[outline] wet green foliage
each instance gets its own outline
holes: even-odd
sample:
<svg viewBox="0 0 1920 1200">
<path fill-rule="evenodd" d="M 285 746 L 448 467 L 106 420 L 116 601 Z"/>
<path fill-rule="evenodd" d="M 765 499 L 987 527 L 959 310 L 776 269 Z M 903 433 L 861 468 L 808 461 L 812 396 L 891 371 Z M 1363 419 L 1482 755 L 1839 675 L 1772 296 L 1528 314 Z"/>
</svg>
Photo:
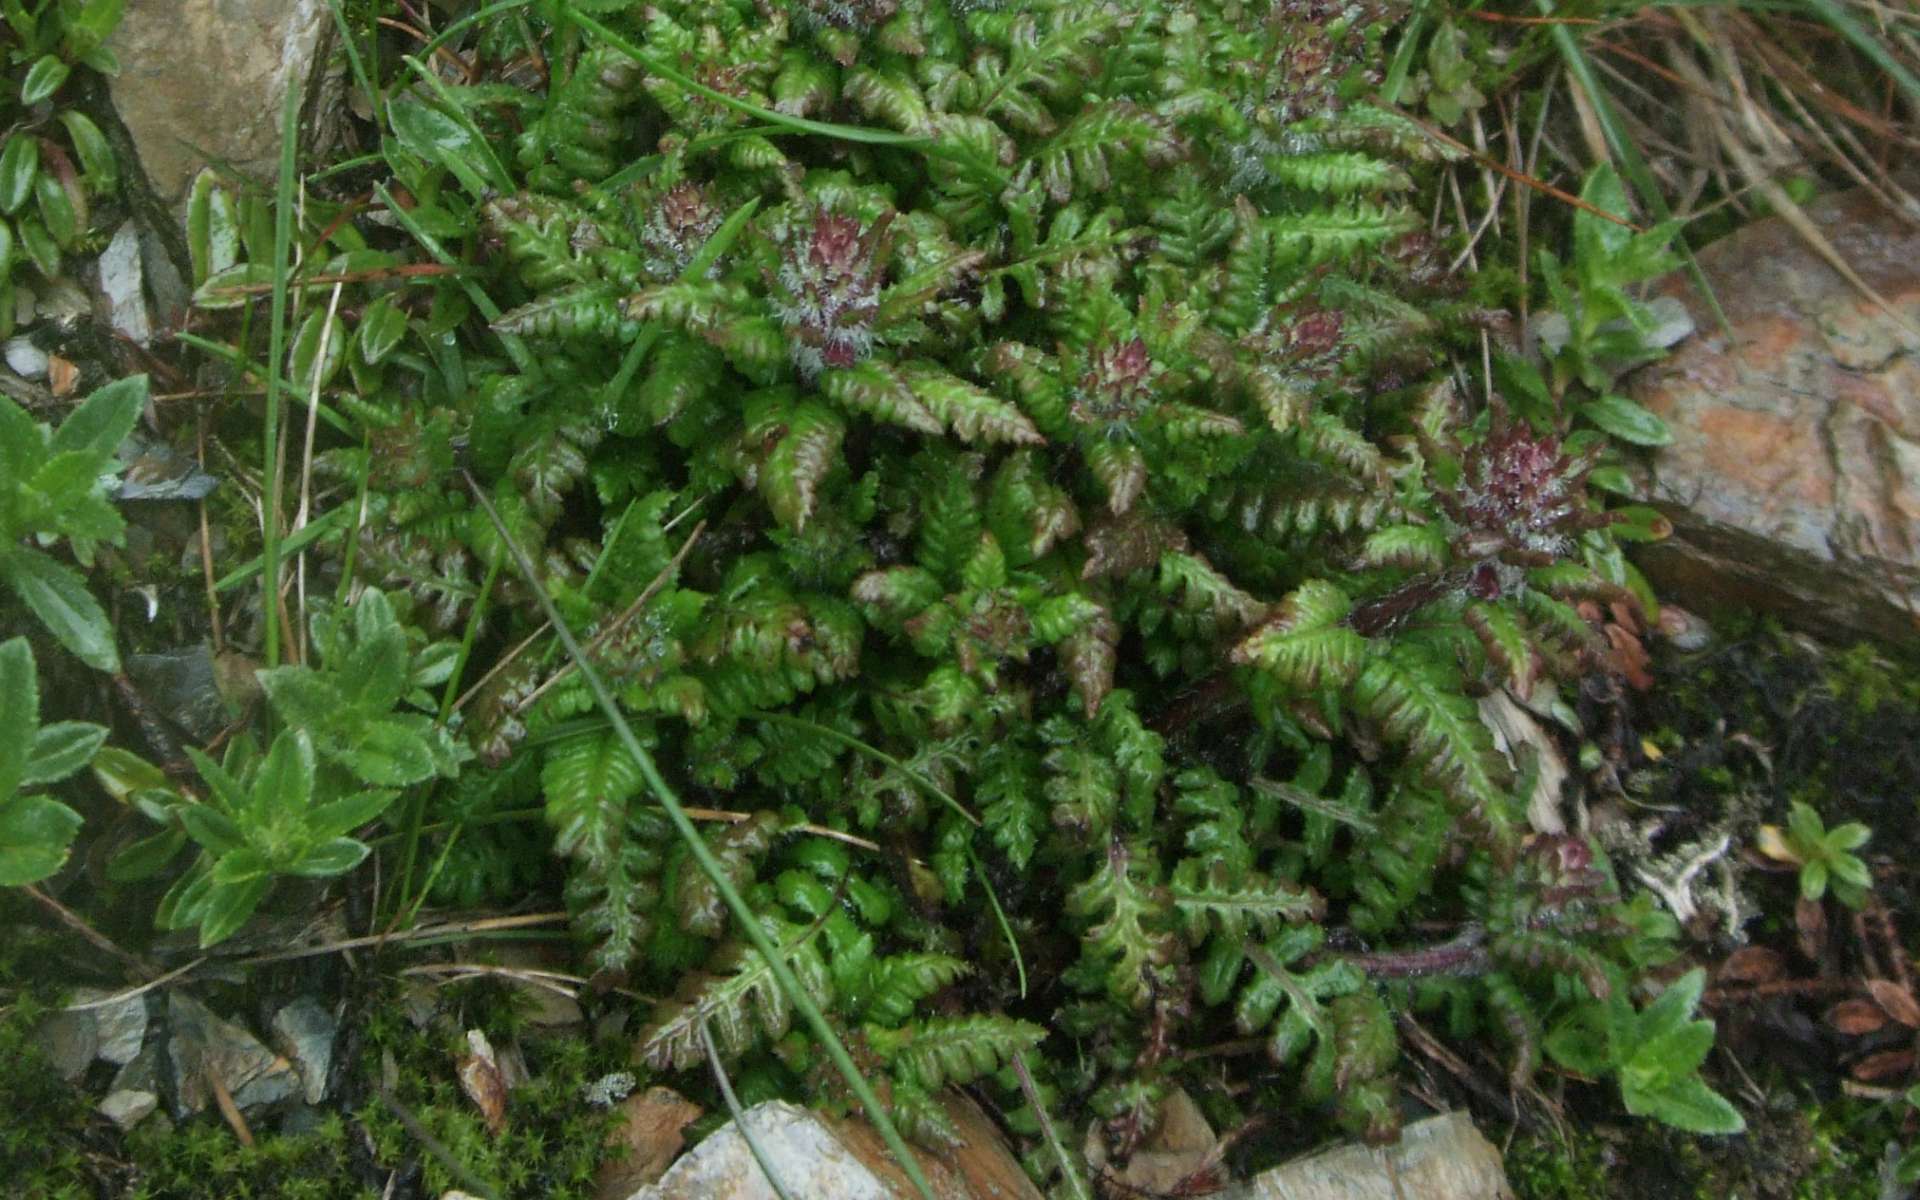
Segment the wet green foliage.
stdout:
<svg viewBox="0 0 1920 1200">
<path fill-rule="evenodd" d="M 1500 323 L 1450 284 L 1406 196 L 1436 154 L 1405 119 L 1366 102 L 1385 16 L 1313 2 L 760 4 L 741 0 L 530 0 L 443 35 L 466 69 L 450 76 L 355 4 L 342 14 L 351 72 L 376 118 L 377 154 L 310 187 L 299 214 L 286 361 L 257 361 L 276 251 L 266 202 L 210 174 L 192 189 L 187 224 L 203 347 L 245 379 L 278 371 L 313 428 L 311 510 L 284 546 L 303 553 L 310 634 L 256 678 L 267 702 L 221 764 L 196 751 L 192 784 L 115 757 L 121 798 L 160 825 L 98 887 L 169 884 L 160 919 L 212 943 L 240 930 L 278 878 L 313 876 L 360 888 L 376 852 L 393 917 L 423 895 L 487 905 L 556 883 L 593 982 L 664 995 L 637 1032 L 637 1060 L 663 1078 L 699 1078 L 708 1030 L 745 1093 L 851 1102 L 816 1041 L 648 793 L 644 771 L 542 627 L 530 586 L 554 600 L 652 758 L 707 821 L 706 846 L 905 1129 L 928 1143 L 951 1136 L 936 1091 L 975 1082 L 1020 1105 L 1007 1068 L 1021 1056 L 1061 1115 L 1098 1114 L 1116 1145 L 1136 1146 L 1171 1089 L 1219 1084 L 1221 1063 L 1180 1051 L 1255 1036 L 1266 1058 L 1227 1060 L 1222 1118 L 1280 1110 L 1389 1140 L 1400 1124 L 1398 1013 L 1439 1010 L 1458 1036 L 1491 1034 L 1524 1087 L 1549 1029 L 1598 1014 L 1631 1033 L 1644 972 L 1672 954 L 1673 930 L 1581 838 L 1528 832 L 1529 765 L 1496 747 L 1479 700 L 1606 673 L 1606 643 L 1577 605 L 1641 603 L 1617 539 L 1648 531 L 1587 491 L 1634 412 L 1573 404 L 1599 387 L 1589 367 L 1643 331 L 1624 287 L 1660 263 L 1665 231 L 1626 242 L 1595 225 L 1561 289 L 1579 340 L 1561 377 L 1479 404 L 1453 385 L 1447 355 Z M 524 1151 L 487 1142 L 438 1069 L 413 1099 L 458 1159 L 512 1192 L 577 1186 L 572 1159 L 535 1180 Z M 1710 1107 L 1691 1063 L 1649 1083 L 1632 1037 L 1580 1061 L 1633 1096 L 1678 1089 Z M 240 446 L 259 440 L 255 415 L 234 405 L 212 416 Z M 1640 1040 L 1703 1036 L 1689 1011 Z M 253 637 L 260 609 L 237 605 L 232 636 Z M 507 541 L 531 555 L 540 578 L 517 579 Z"/>
<path fill-rule="evenodd" d="M 4 0 L 0 8 L 0 111 L 7 133 L 0 145 L 0 299 L 0 338 L 12 335 L 17 317 L 15 278 L 19 268 L 30 265 L 40 281 L 53 282 L 93 234 L 92 202 L 113 196 L 120 188 L 121 170 L 106 135 L 90 115 L 71 104 L 80 73 L 117 74 L 120 65 L 105 43 L 118 24 L 125 0 Z"/>
</svg>

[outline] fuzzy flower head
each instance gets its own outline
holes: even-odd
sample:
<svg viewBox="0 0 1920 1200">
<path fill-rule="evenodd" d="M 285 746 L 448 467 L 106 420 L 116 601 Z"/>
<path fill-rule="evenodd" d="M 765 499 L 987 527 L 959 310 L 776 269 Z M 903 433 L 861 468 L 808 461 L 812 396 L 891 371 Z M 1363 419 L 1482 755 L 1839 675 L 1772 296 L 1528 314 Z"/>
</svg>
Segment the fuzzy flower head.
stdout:
<svg viewBox="0 0 1920 1200">
<path fill-rule="evenodd" d="M 644 267 L 650 275 L 663 282 L 679 278 L 699 250 L 722 225 L 722 214 L 710 200 L 704 188 L 694 182 L 680 182 L 663 194 L 647 213 L 640 232 L 640 242 L 645 255 Z M 710 277 L 717 273 L 718 263 L 708 271 Z"/>
<path fill-rule="evenodd" d="M 875 340 L 874 323 L 879 312 L 892 214 L 888 213 L 867 227 L 851 215 L 823 211 L 801 221 L 782 244 L 780 266 L 768 279 L 772 309 L 787 333 L 792 361 L 804 379 L 812 380 L 825 368 L 847 368 L 867 356 Z"/>
<path fill-rule="evenodd" d="M 1520 584 L 1526 567 L 1547 565 L 1572 553 L 1578 533 L 1608 524 L 1607 515 L 1590 511 L 1584 503 L 1584 482 L 1594 458 L 1565 454 L 1557 435 L 1535 435 L 1525 424 L 1498 414 L 1487 437 L 1467 451 L 1457 484 L 1436 498 L 1460 529 L 1454 548 L 1463 557 L 1481 560 L 1471 570 L 1467 589 L 1484 600 L 1511 594 Z"/>
<path fill-rule="evenodd" d="M 1096 428 L 1112 429 L 1129 426 L 1155 406 L 1154 383 L 1160 372 L 1140 337 L 1125 342 L 1101 344 L 1088 353 L 1085 368 L 1072 392 L 1071 415 L 1077 421 Z"/>
</svg>

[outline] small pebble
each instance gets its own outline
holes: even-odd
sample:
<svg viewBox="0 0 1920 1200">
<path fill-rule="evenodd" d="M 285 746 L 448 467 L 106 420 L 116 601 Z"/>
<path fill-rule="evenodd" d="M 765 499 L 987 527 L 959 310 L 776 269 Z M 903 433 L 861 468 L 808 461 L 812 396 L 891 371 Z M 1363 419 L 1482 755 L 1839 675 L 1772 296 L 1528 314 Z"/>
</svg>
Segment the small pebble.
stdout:
<svg viewBox="0 0 1920 1200">
<path fill-rule="evenodd" d="M 24 378 L 34 380 L 45 378 L 49 368 L 49 355 L 23 336 L 10 339 L 4 344 L 4 357 L 8 368 Z"/>
</svg>

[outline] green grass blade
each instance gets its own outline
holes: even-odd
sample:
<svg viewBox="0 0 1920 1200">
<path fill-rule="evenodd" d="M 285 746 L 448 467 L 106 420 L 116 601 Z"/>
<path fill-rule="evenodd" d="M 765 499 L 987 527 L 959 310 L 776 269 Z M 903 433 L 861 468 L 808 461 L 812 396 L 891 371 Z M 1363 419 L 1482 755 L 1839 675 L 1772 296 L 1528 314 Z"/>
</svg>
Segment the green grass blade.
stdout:
<svg viewBox="0 0 1920 1200">
<path fill-rule="evenodd" d="M 264 661 L 269 668 L 279 663 L 280 500 L 279 427 L 283 384 L 280 371 L 286 355 L 289 279 L 300 97 L 299 84 L 290 82 L 284 97 L 281 120 L 281 150 L 275 197 L 275 222 L 270 325 L 263 447 L 264 496 L 263 500 L 264 626 Z"/>
<path fill-rule="evenodd" d="M 1554 23 L 1549 33 L 1568 69 L 1591 102 L 1609 146 L 1620 161 L 1622 171 L 1649 210 L 1662 222 L 1672 220 L 1673 213 L 1642 155 L 1626 129 L 1578 40 L 1565 23 Z M 1673 241 L 1683 259 L 1690 278 L 1724 332 L 1730 333 L 1730 324 L 1683 231 Z M 1555 0 L 1535 0 L 1536 8 L 1546 17 L 1556 16 Z"/>
<path fill-rule="evenodd" d="M 430 61 L 434 53 L 468 28 L 481 24 L 502 13 L 531 6 L 535 0 L 499 0 L 483 7 L 465 17 L 450 23 L 417 51 L 417 57 L 424 61 Z"/>
<path fill-rule="evenodd" d="M 437 262 L 447 266 L 458 266 L 458 261 L 402 207 L 394 199 L 384 184 L 376 183 L 373 190 L 396 220 Z M 536 361 L 519 336 L 513 334 L 495 333 L 516 367 L 525 374 L 536 375 L 540 374 Z M 470 279 L 461 276 L 461 285 L 475 306 L 490 323 L 497 322 L 502 314 L 500 309 L 482 289 Z"/>
<path fill-rule="evenodd" d="M 1889 53 L 1885 46 L 1853 18 L 1837 0 L 1805 0 L 1806 5 L 1825 23 L 1850 42 L 1899 85 L 1911 101 L 1920 106 L 1920 81 Z"/>
<path fill-rule="evenodd" d="M 773 1191 L 780 1200 L 792 1200 L 791 1195 L 782 1184 L 769 1157 L 745 1119 L 745 1113 L 732 1086 L 707 1023 L 703 1021 L 700 1027 L 701 1036 L 716 1083 L 737 1129 Z"/>
<path fill-rule="evenodd" d="M 344 14 L 340 0 L 329 0 L 329 5 L 353 75 L 377 112 L 379 99 Z"/>
<path fill-rule="evenodd" d="M 1038 1120 L 1046 1142 L 1053 1155 L 1067 1186 L 1069 1196 L 1076 1200 L 1093 1200 L 1093 1194 L 1075 1166 L 1034 1082 L 1022 1052 L 1016 1051 L 1011 1060 L 1021 1089 Z"/>
<path fill-rule="evenodd" d="M 176 336 L 184 344 L 219 358 L 240 372 L 258 375 L 264 378 L 268 373 L 262 365 L 250 359 L 238 349 L 189 332 L 182 332 Z M 317 407 L 318 416 L 339 433 L 349 437 L 358 436 L 358 432 L 350 422 L 329 406 L 323 403 Z M 282 390 L 292 394 L 297 390 L 282 372 L 277 372 Z"/>
<path fill-rule="evenodd" d="M 751 719 L 800 728 L 838 742 L 892 768 L 978 829 L 982 822 L 956 799 L 926 776 L 895 757 L 860 739 L 825 725 L 787 714 L 757 711 L 749 715 Z"/>
<path fill-rule="evenodd" d="M 1413 61 L 1419 49 L 1426 19 L 1426 3 L 1421 3 L 1416 6 L 1403 31 L 1380 90 L 1381 99 L 1388 104 L 1398 104 L 1403 89 L 1411 73 Z"/>
<path fill-rule="evenodd" d="M 641 774 L 698 866 L 713 882 L 748 942 L 762 955 L 781 992 L 806 1021 L 816 1039 L 866 1111 L 873 1125 L 925 1200 L 936 1200 L 934 1191 L 882 1102 L 862 1074 L 823 1012 L 799 982 L 781 952 L 733 884 L 727 872 L 698 831 L 675 792 L 660 773 L 653 757 L 636 737 L 606 685 L 549 596 L 531 560 L 512 535 L 484 490 L 470 474 L 462 471 L 471 492 L 494 525 L 520 573 L 626 751 L 639 766 Z"/>
<path fill-rule="evenodd" d="M 1023 956 L 1016 938 L 995 891 L 985 872 L 983 865 L 969 842 L 967 854 L 975 876 L 988 900 L 1000 929 L 1011 951 L 1018 979 L 1019 997 L 1024 1000 L 1027 996 L 1028 986 Z"/>
<path fill-rule="evenodd" d="M 305 526 L 279 543 L 279 549 L 282 554 L 296 553 L 324 537 L 336 532 L 345 525 L 350 514 L 348 509 L 344 506 L 333 509 L 309 521 Z M 249 581 L 265 569 L 266 559 L 264 554 L 221 577 L 214 585 L 216 593 L 224 593 Z"/>
</svg>

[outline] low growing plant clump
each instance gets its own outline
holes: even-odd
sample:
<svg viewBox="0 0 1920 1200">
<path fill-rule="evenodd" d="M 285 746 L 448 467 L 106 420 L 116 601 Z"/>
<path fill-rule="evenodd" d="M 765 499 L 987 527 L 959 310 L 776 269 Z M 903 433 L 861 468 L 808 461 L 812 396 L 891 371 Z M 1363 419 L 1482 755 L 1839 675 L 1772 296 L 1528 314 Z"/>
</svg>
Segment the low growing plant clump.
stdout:
<svg viewBox="0 0 1920 1200">
<path fill-rule="evenodd" d="M 358 875 L 381 854 L 392 918 L 429 899 L 475 905 L 523 895 L 557 855 L 584 963 L 597 980 L 666 994 L 637 1035 L 636 1061 L 663 1075 L 706 1068 L 709 1038 L 745 1094 L 855 1099 L 819 1034 L 830 1027 L 899 1125 L 928 1142 L 951 1136 L 939 1089 L 993 1081 L 1037 1140 L 1047 1115 L 1098 1115 L 1115 1147 L 1137 1146 L 1171 1089 L 1189 1087 L 1225 1121 L 1271 1111 L 1322 1113 L 1376 1141 L 1399 1129 L 1397 1015 L 1434 1012 L 1453 1035 L 1489 1035 L 1524 1089 L 1543 1057 L 1617 1083 L 1630 1109 L 1700 1131 L 1738 1130 L 1740 1117 L 1696 1076 L 1712 1027 L 1692 1017 L 1701 979 L 1649 976 L 1676 953 L 1674 925 L 1580 836 L 1529 828 L 1530 766 L 1495 747 L 1479 699 L 1609 686 L 1608 642 L 1577 606 L 1647 601 L 1618 541 L 1658 531 L 1645 511 L 1608 512 L 1587 481 L 1621 486 L 1604 428 L 1660 433 L 1586 357 L 1547 376 L 1505 355 L 1514 398 L 1467 399 L 1449 355 L 1506 325 L 1458 294 L 1405 198 L 1434 149 L 1403 116 L 1368 103 L 1385 13 L 1309 0 L 1092 3 L 537 0 L 440 34 L 464 69 L 449 76 L 343 19 L 353 71 L 384 123 L 377 164 L 315 194 L 278 239 L 266 203 L 205 178 L 192 197 L 190 239 L 209 350 L 258 375 L 258 325 L 273 330 L 268 428 L 291 392 L 315 452 L 300 524 L 271 537 L 259 571 L 278 578 L 282 543 L 307 555 L 304 623 L 245 587 L 222 592 L 232 628 L 261 637 L 262 730 L 172 776 L 111 750 L 95 773 L 154 824 L 99 886 L 166 888 L 159 921 L 216 943 L 275 905 L 277 882 Z M 1553 277 L 1579 354 L 1631 359 L 1644 314 L 1628 299 L 1573 295 L 1664 270 L 1664 228 L 1626 241 L 1618 182 L 1598 176 L 1570 275 Z M 662 811 L 651 765 L 705 817 L 711 877 Z M 550 644 L 538 598 L 588 643 L 584 671 Z M 237 442 L 258 440 L 259 422 L 233 407 L 218 415 Z M 1215 1045 L 1252 1037 L 1265 1058 L 1209 1057 Z M 1078 1173 L 1055 1139 L 1033 1169 Z M 594 701 L 603 676 L 634 741 Z M 545 813 L 544 839 L 510 819 L 529 806 Z M 745 939 L 731 900 L 744 899 L 763 936 Z"/>
</svg>

